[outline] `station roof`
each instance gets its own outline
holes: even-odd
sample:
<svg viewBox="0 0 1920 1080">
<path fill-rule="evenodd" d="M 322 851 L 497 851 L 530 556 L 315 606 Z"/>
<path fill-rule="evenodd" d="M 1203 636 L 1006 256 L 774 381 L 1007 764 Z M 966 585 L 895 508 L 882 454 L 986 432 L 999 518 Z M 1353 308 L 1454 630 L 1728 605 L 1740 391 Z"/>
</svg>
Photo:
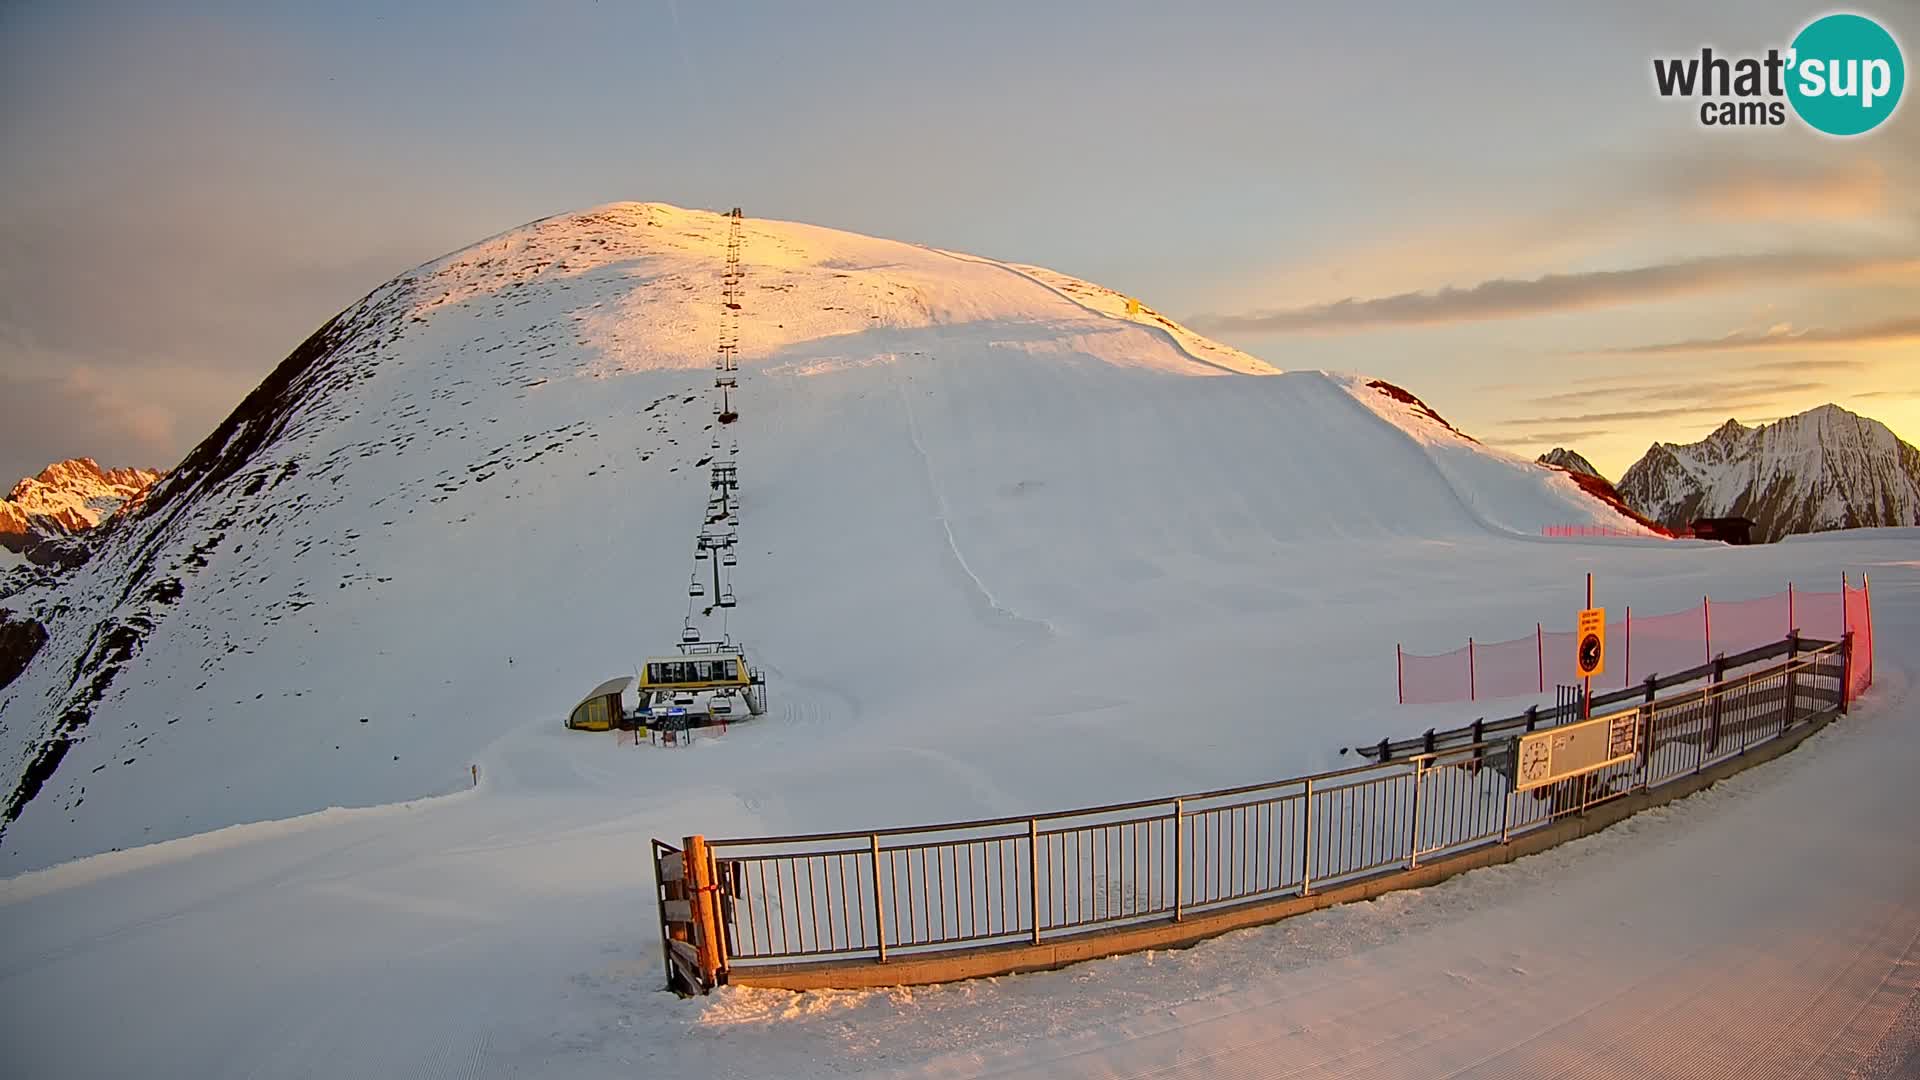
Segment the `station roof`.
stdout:
<svg viewBox="0 0 1920 1080">
<path fill-rule="evenodd" d="M 634 676 L 626 675 L 605 681 L 580 700 L 574 707 L 574 710 L 594 699 L 616 694 L 622 694 L 634 681 Z"/>
</svg>

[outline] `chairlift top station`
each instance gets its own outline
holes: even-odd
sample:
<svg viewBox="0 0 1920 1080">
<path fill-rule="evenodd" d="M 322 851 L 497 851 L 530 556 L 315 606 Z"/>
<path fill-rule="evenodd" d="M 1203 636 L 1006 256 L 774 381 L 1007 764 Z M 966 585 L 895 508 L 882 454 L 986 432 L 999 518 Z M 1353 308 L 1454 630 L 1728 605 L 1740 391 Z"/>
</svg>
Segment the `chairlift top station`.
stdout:
<svg viewBox="0 0 1920 1080">
<path fill-rule="evenodd" d="M 751 715 L 763 715 L 767 707 L 764 675 L 751 664 L 744 648 L 732 640 L 728 627 L 729 613 L 739 605 L 729 571 L 738 566 L 739 444 L 736 435 L 727 451 L 710 461 L 709 498 L 695 540 L 687 608 L 677 644 L 678 655 L 648 657 L 629 684 L 638 681 L 639 708 L 621 717 L 623 727 L 654 726 L 671 729 L 723 724 L 733 712 L 735 699 L 742 700 Z M 739 387 L 737 320 L 740 312 L 742 213 L 738 207 L 731 210 L 723 302 L 727 317 L 722 320 L 711 397 L 712 412 L 718 423 L 731 425 L 741 418 L 733 394 Z M 604 686 L 595 692 L 594 709 L 576 708 L 575 717 L 594 712 L 595 730 L 607 730 L 617 696 L 606 695 Z M 720 624 L 717 640 L 702 625 L 718 613 Z M 719 454 L 723 444 L 716 432 L 710 447 Z M 588 727 L 570 715 L 568 727 Z M 696 603 L 711 598 L 706 607 Z"/>
</svg>

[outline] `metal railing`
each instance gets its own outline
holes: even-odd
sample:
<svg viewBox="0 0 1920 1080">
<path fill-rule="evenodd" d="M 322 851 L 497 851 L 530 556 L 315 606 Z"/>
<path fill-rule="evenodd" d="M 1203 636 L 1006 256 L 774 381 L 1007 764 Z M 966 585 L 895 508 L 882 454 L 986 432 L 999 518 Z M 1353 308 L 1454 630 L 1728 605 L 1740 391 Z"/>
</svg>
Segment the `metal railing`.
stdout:
<svg viewBox="0 0 1920 1080">
<path fill-rule="evenodd" d="M 1708 680 L 1721 681 L 1727 673 L 1783 657 L 1790 659 L 1804 652 L 1838 644 L 1800 637 L 1796 631 L 1776 641 L 1735 654 L 1720 656 L 1709 662 L 1671 674 L 1652 674 L 1636 685 L 1592 696 L 1591 710 L 1602 711 L 1624 703 L 1653 700 L 1657 692 Z M 1375 761 L 1411 753 L 1431 753 L 1439 749 L 1471 743 L 1560 723 L 1572 718 L 1578 707 L 1576 703 L 1547 708 L 1531 707 L 1520 713 L 1494 720 L 1482 720 L 1453 729 L 1429 731 L 1420 736 L 1401 740 L 1383 739 L 1377 743 L 1350 748 L 1353 752 Z"/>
<path fill-rule="evenodd" d="M 1180 796 L 1045 814 L 905 828 L 711 841 L 727 968 L 798 962 L 874 962 L 931 952 L 1041 941 L 1190 916 L 1322 889 L 1504 841 L 1617 798 L 1690 776 L 1845 705 L 1846 643 L 1796 642 L 1796 656 L 1691 691 L 1638 703 L 1638 744 L 1632 759 L 1534 790 L 1515 792 L 1512 777 L 1518 733 L 1304 777 Z"/>
</svg>

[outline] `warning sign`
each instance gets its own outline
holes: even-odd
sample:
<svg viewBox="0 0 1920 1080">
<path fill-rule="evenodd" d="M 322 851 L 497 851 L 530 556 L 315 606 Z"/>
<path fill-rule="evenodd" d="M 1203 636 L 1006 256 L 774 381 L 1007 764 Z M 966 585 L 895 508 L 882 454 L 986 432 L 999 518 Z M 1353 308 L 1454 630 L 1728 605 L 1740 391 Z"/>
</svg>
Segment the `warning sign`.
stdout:
<svg viewBox="0 0 1920 1080">
<path fill-rule="evenodd" d="M 1630 710 L 1520 736 L 1515 788 L 1522 791 L 1571 778 L 1634 758 L 1637 746 L 1639 710 Z"/>
<path fill-rule="evenodd" d="M 1575 636 L 1576 644 L 1576 673 L 1584 678 L 1603 674 L 1605 669 L 1605 608 L 1590 608 L 1579 612 Z"/>
</svg>

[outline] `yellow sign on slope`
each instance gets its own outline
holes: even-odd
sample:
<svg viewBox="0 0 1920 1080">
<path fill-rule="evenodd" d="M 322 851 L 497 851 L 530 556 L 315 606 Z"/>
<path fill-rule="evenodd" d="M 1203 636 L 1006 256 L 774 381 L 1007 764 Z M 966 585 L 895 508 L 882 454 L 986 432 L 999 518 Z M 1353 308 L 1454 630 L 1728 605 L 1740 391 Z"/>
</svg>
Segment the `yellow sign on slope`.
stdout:
<svg viewBox="0 0 1920 1080">
<path fill-rule="evenodd" d="M 1605 672 L 1605 645 L 1606 623 L 1604 608 L 1590 608 L 1579 612 L 1575 637 L 1576 647 L 1576 673 L 1581 677 L 1591 677 Z"/>
</svg>

